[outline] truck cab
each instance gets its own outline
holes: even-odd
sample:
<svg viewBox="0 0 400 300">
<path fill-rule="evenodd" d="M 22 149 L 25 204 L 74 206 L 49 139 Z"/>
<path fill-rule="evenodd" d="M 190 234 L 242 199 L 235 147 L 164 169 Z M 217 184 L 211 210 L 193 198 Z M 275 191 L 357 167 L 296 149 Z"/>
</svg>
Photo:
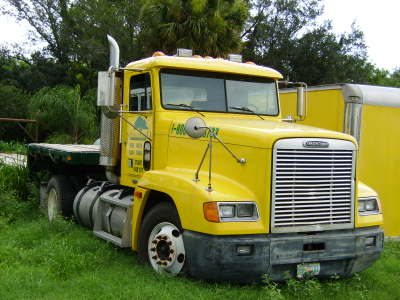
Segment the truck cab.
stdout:
<svg viewBox="0 0 400 300">
<path fill-rule="evenodd" d="M 219 281 L 246 282 L 259 281 L 266 276 L 272 280 L 311 276 L 328 277 L 333 275 L 348 276 L 369 267 L 379 256 L 383 248 L 382 216 L 377 195 L 373 190 L 360 184 L 357 179 L 357 141 L 350 135 L 297 124 L 291 120 L 283 120 L 279 108 L 278 82 L 283 76 L 273 69 L 239 61 L 233 56 L 228 59 L 193 56 L 189 51 L 181 50 L 174 57 L 157 52 L 151 57 L 130 63 L 124 68 L 119 68 L 117 44 L 110 38 L 112 56 L 110 70 L 99 73 L 98 104 L 102 109 L 101 139 L 97 169 L 101 166 L 103 176 L 83 176 L 91 180 L 76 189 L 72 202 L 73 213 L 78 222 L 92 229 L 95 235 L 119 246 L 131 248 L 157 272 L 175 275 L 184 273 L 196 278 Z M 56 208 L 62 207 L 62 199 L 68 198 L 54 187 Z M 83 167 L 69 177 L 82 177 L 90 167 Z"/>
</svg>

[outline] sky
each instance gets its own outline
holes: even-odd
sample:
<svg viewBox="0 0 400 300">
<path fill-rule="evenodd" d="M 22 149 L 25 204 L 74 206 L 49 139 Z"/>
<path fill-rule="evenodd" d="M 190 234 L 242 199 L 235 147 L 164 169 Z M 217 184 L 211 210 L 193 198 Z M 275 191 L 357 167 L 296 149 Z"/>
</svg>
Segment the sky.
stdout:
<svg viewBox="0 0 400 300">
<path fill-rule="evenodd" d="M 400 0 L 325 0 L 325 11 L 324 15 L 327 19 L 331 19 L 335 32 L 340 33 L 350 31 L 352 22 L 355 21 L 359 28 L 364 32 L 364 37 L 368 48 L 369 60 L 380 68 L 384 68 L 391 71 L 395 68 L 400 68 Z"/>
<path fill-rule="evenodd" d="M 371 62 L 378 67 L 392 71 L 396 68 L 400 68 L 400 0 L 324 0 L 325 10 L 324 14 L 321 19 L 328 19 L 332 20 L 333 29 L 337 33 L 350 32 L 351 28 L 351 24 L 355 21 L 357 25 L 364 33 L 365 40 L 368 47 L 368 54 Z M 10 43 L 22 43 L 29 39 L 28 34 L 28 30 L 29 26 L 25 23 L 17 23 L 11 17 L 0 15 L 0 45 Z M 0 0 L 0 6 L 4 1 Z"/>
</svg>

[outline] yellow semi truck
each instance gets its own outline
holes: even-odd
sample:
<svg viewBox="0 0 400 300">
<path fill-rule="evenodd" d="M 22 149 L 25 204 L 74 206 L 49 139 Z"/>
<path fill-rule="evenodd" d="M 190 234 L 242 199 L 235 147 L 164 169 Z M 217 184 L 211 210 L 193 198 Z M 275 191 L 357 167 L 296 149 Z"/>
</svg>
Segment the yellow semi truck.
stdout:
<svg viewBox="0 0 400 300">
<path fill-rule="evenodd" d="M 400 141 L 400 132 L 398 128 L 398 122 L 400 118 L 400 88 L 354 84 L 333 84 L 313 87 L 308 88 L 308 118 L 299 123 L 303 124 L 351 134 L 357 139 L 359 146 L 359 153 L 358 178 L 376 190 L 380 197 L 385 216 L 383 226 L 386 236 L 396 237 L 400 236 L 400 205 L 398 200 L 399 188 L 397 180 L 400 176 L 400 161 L 398 153 L 398 145 Z M 295 113 L 296 107 L 296 91 L 292 89 L 280 91 L 282 115 L 286 116 Z"/>
<path fill-rule="evenodd" d="M 121 247 L 130 247 L 157 272 L 173 275 L 184 274 L 208 280 L 242 282 L 258 281 L 266 276 L 272 280 L 309 276 L 328 277 L 332 275 L 348 276 L 369 267 L 379 256 L 383 248 L 382 216 L 375 191 L 358 184 L 356 168 L 358 153 L 356 139 L 346 134 L 300 125 L 282 118 L 279 106 L 278 82 L 282 77 L 280 73 L 270 68 L 242 62 L 238 55 L 229 55 L 229 59 L 193 56 L 190 50 L 180 49 L 174 57 L 157 52 L 151 57 L 130 63 L 124 68 L 119 67 L 119 51 L 117 43 L 109 36 L 111 55 L 110 70 L 99 73 L 98 104 L 102 109 L 100 145 L 65 145 L 29 144 L 28 165 L 31 171 L 47 169 L 53 175 L 41 194 L 51 220 L 59 213 L 67 216 L 73 213 L 77 221 L 93 230 L 94 235 Z M 304 117 L 302 91 L 299 87 L 299 119 Z"/>
</svg>

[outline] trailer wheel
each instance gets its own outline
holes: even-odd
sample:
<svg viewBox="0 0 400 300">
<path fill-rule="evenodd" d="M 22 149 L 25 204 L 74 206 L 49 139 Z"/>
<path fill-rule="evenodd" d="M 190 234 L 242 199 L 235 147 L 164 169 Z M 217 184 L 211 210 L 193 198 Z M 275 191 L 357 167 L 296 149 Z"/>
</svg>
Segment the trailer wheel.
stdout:
<svg viewBox="0 0 400 300">
<path fill-rule="evenodd" d="M 144 262 L 148 262 L 156 272 L 168 275 L 173 276 L 183 273 L 186 256 L 181 226 L 178 214 L 175 208 L 172 204 L 165 202 L 158 205 L 151 209 L 145 217 L 142 224 L 139 237 L 138 249 L 138 253 L 140 257 Z"/>
<path fill-rule="evenodd" d="M 62 175 L 56 175 L 52 176 L 48 183 L 47 190 L 47 214 L 49 221 L 53 220 L 58 216 L 70 217 L 72 214 L 72 209 L 75 193 L 73 186 L 67 177 Z"/>
</svg>

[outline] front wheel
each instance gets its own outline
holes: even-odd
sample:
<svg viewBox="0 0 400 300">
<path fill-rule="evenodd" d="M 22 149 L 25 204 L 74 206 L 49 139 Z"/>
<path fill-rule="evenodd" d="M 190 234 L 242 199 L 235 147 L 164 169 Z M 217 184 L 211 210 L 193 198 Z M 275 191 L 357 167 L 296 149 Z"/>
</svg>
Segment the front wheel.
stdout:
<svg viewBox="0 0 400 300">
<path fill-rule="evenodd" d="M 153 208 L 145 217 L 142 224 L 139 240 L 139 254 L 143 260 L 149 262 L 152 267 L 156 272 L 175 276 L 183 272 L 184 268 L 186 255 L 179 216 L 174 206 L 169 203 L 161 203 Z"/>
</svg>

